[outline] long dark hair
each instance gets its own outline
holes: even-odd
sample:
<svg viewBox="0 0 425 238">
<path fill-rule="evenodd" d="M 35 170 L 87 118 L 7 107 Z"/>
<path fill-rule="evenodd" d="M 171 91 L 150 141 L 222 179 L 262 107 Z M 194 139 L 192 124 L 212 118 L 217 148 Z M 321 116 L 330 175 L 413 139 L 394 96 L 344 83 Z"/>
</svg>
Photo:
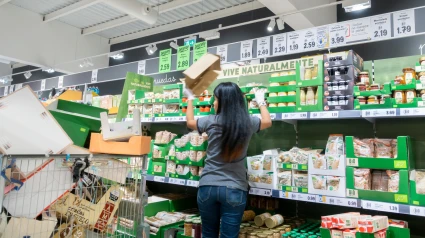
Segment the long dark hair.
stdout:
<svg viewBox="0 0 425 238">
<path fill-rule="evenodd" d="M 240 88 L 235 83 L 229 82 L 223 82 L 216 87 L 214 91 L 215 100 L 218 100 L 217 114 L 220 118 L 221 123 L 220 124 L 222 132 L 222 138 L 221 145 L 223 158 L 227 163 L 239 158 L 243 153 L 244 144 L 248 143 L 251 133 L 250 126 L 251 122 L 245 102 L 243 94 Z"/>
</svg>

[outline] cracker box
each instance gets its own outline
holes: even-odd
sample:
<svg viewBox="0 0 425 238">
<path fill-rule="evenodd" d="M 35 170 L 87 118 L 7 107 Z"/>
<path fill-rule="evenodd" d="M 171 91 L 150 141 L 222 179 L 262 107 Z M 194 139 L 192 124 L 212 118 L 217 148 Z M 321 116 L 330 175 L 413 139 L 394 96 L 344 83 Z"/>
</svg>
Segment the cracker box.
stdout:
<svg viewBox="0 0 425 238">
<path fill-rule="evenodd" d="M 384 216 L 373 216 L 375 217 L 370 217 L 359 219 L 358 224 L 358 229 L 360 232 L 367 233 L 374 233 L 385 229 L 388 228 L 389 223 L 388 222 L 388 217 Z"/>
</svg>

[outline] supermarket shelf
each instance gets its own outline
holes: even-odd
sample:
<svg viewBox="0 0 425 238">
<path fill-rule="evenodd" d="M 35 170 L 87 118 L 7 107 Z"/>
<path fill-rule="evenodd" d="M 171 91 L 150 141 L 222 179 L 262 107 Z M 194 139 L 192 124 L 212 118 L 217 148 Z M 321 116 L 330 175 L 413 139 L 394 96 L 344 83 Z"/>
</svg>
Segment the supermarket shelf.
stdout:
<svg viewBox="0 0 425 238">
<path fill-rule="evenodd" d="M 184 179 L 173 178 L 167 177 L 150 175 L 146 175 L 146 180 L 148 181 L 152 181 L 156 182 L 172 184 L 184 186 L 197 187 L 199 186 L 199 181 L 190 180 Z"/>
</svg>

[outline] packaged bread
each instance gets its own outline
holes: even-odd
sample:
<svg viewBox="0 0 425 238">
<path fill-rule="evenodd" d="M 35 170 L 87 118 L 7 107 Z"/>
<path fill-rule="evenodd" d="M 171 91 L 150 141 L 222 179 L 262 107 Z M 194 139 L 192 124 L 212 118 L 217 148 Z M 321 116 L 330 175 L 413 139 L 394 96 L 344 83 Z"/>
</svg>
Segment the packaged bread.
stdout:
<svg viewBox="0 0 425 238">
<path fill-rule="evenodd" d="M 357 189 L 370 190 L 371 184 L 371 180 L 370 169 L 354 169 L 354 173 L 355 187 Z"/>
<path fill-rule="evenodd" d="M 260 177 L 260 182 L 266 184 L 272 184 L 273 179 L 272 177 L 273 173 L 263 173 Z"/>
<path fill-rule="evenodd" d="M 272 168 L 272 157 L 268 156 L 265 156 L 263 162 L 263 170 L 271 170 Z"/>
<path fill-rule="evenodd" d="M 170 145 L 169 151 L 168 155 L 171 156 L 176 156 L 176 154 L 175 145 Z"/>
<path fill-rule="evenodd" d="M 287 170 L 279 169 L 278 176 L 278 183 L 279 185 L 288 186 L 292 186 L 292 170 Z"/>
<path fill-rule="evenodd" d="M 389 170 L 386 171 L 386 172 L 389 178 L 388 185 L 388 192 L 398 192 L 399 190 L 399 171 Z"/>
<path fill-rule="evenodd" d="M 311 175 L 313 186 L 314 189 L 325 190 L 326 190 L 326 177 L 321 175 Z"/>
<path fill-rule="evenodd" d="M 176 152 L 176 158 L 179 160 L 185 160 L 187 158 L 187 154 L 184 150 L 183 152 Z"/>
<path fill-rule="evenodd" d="M 155 142 L 157 143 L 161 143 L 162 139 L 162 137 L 163 131 L 158 131 L 157 133 L 156 131 L 155 138 Z"/>
<path fill-rule="evenodd" d="M 294 175 L 293 173 L 294 181 L 294 186 L 299 187 L 308 187 L 308 176 L 307 172 L 303 171 L 296 171 Z"/>
<path fill-rule="evenodd" d="M 143 114 L 153 114 L 153 105 L 151 104 L 144 104 L 143 107 Z"/>
<path fill-rule="evenodd" d="M 316 169 L 326 169 L 327 165 L 326 163 L 325 156 L 317 153 L 311 153 L 311 155 L 310 157 L 312 161 L 313 167 Z"/>
<path fill-rule="evenodd" d="M 261 170 L 262 168 L 262 156 L 256 156 L 252 157 L 248 157 L 248 163 L 250 167 L 251 170 Z"/>
<path fill-rule="evenodd" d="M 412 171 L 414 174 L 414 180 L 416 183 L 416 193 L 419 194 L 425 194 L 425 171 L 423 170 L 416 170 Z"/>
<path fill-rule="evenodd" d="M 206 155 L 206 151 L 197 151 L 196 160 L 198 162 L 203 159 Z"/>
<path fill-rule="evenodd" d="M 340 177 L 332 176 L 327 176 L 325 177 L 326 181 L 326 190 L 333 191 L 338 191 L 339 189 L 340 182 L 341 178 Z"/>
<path fill-rule="evenodd" d="M 155 164 L 154 167 L 154 172 L 162 172 L 163 166 L 159 164 Z"/>
<path fill-rule="evenodd" d="M 354 138 L 353 143 L 354 149 L 354 153 L 356 157 L 374 157 L 374 152 L 373 139 L 365 139 L 361 140 L 357 138 Z"/>
<path fill-rule="evenodd" d="M 197 162 L 197 152 L 192 150 L 190 151 L 189 152 L 189 159 L 192 161 Z"/>
<path fill-rule="evenodd" d="M 158 143 L 166 144 L 170 142 L 171 134 L 171 132 L 165 131 L 164 130 L 162 134 L 161 141 Z"/>
<path fill-rule="evenodd" d="M 331 134 L 328 139 L 326 146 L 325 154 L 328 155 L 343 155 L 344 153 L 344 146 L 343 135 L 341 134 Z"/>
<path fill-rule="evenodd" d="M 278 162 L 281 163 L 290 163 L 292 160 L 292 153 L 288 151 L 284 151 L 286 152 L 281 152 L 279 153 Z"/>
<path fill-rule="evenodd" d="M 375 151 L 375 157 L 378 158 L 392 158 L 392 148 L 391 144 L 392 140 L 390 139 L 380 139 L 376 138 L 374 139 Z"/>
<path fill-rule="evenodd" d="M 260 178 L 258 174 L 256 174 L 248 172 L 248 180 L 251 182 L 260 182 Z"/>
<path fill-rule="evenodd" d="M 177 165 L 176 170 L 177 174 L 182 175 L 187 175 L 185 174 L 189 173 L 189 169 L 188 166 L 184 165 Z"/>
<path fill-rule="evenodd" d="M 377 191 L 388 191 L 388 187 L 389 177 L 385 171 L 378 170 L 374 170 L 372 173 L 372 190 Z"/>
<path fill-rule="evenodd" d="M 190 169 L 191 175 L 196 176 L 200 175 L 199 174 L 199 171 L 197 166 L 190 166 Z"/>
<path fill-rule="evenodd" d="M 167 104 L 163 106 L 166 108 L 165 109 L 164 113 L 178 113 L 179 111 L 179 105 L 177 104 Z"/>
<path fill-rule="evenodd" d="M 397 148 L 397 139 L 394 139 L 392 140 L 391 141 L 392 157 L 393 156 L 392 158 L 397 158 L 398 153 Z"/>
<path fill-rule="evenodd" d="M 337 170 L 339 168 L 340 158 L 339 156 L 327 155 L 326 157 L 327 169 L 332 170 Z"/>
<path fill-rule="evenodd" d="M 176 163 L 173 161 L 168 160 L 166 165 L 167 167 L 167 173 L 174 174 L 176 173 Z"/>
</svg>

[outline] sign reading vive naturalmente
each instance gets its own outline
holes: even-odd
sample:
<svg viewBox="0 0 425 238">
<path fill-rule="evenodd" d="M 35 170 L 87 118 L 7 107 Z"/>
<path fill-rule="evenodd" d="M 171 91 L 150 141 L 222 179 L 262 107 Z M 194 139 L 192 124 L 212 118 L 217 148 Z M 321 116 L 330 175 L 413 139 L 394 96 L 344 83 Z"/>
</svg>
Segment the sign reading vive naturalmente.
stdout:
<svg viewBox="0 0 425 238">
<path fill-rule="evenodd" d="M 127 102 L 128 98 L 128 92 L 129 90 L 133 90 L 152 91 L 153 87 L 153 78 L 142 75 L 132 72 L 127 72 L 127 73 L 122 93 L 121 100 L 119 106 L 119 108 L 116 120 L 118 122 L 122 121 L 122 119 L 126 117 L 128 113 L 128 106 Z"/>
</svg>

